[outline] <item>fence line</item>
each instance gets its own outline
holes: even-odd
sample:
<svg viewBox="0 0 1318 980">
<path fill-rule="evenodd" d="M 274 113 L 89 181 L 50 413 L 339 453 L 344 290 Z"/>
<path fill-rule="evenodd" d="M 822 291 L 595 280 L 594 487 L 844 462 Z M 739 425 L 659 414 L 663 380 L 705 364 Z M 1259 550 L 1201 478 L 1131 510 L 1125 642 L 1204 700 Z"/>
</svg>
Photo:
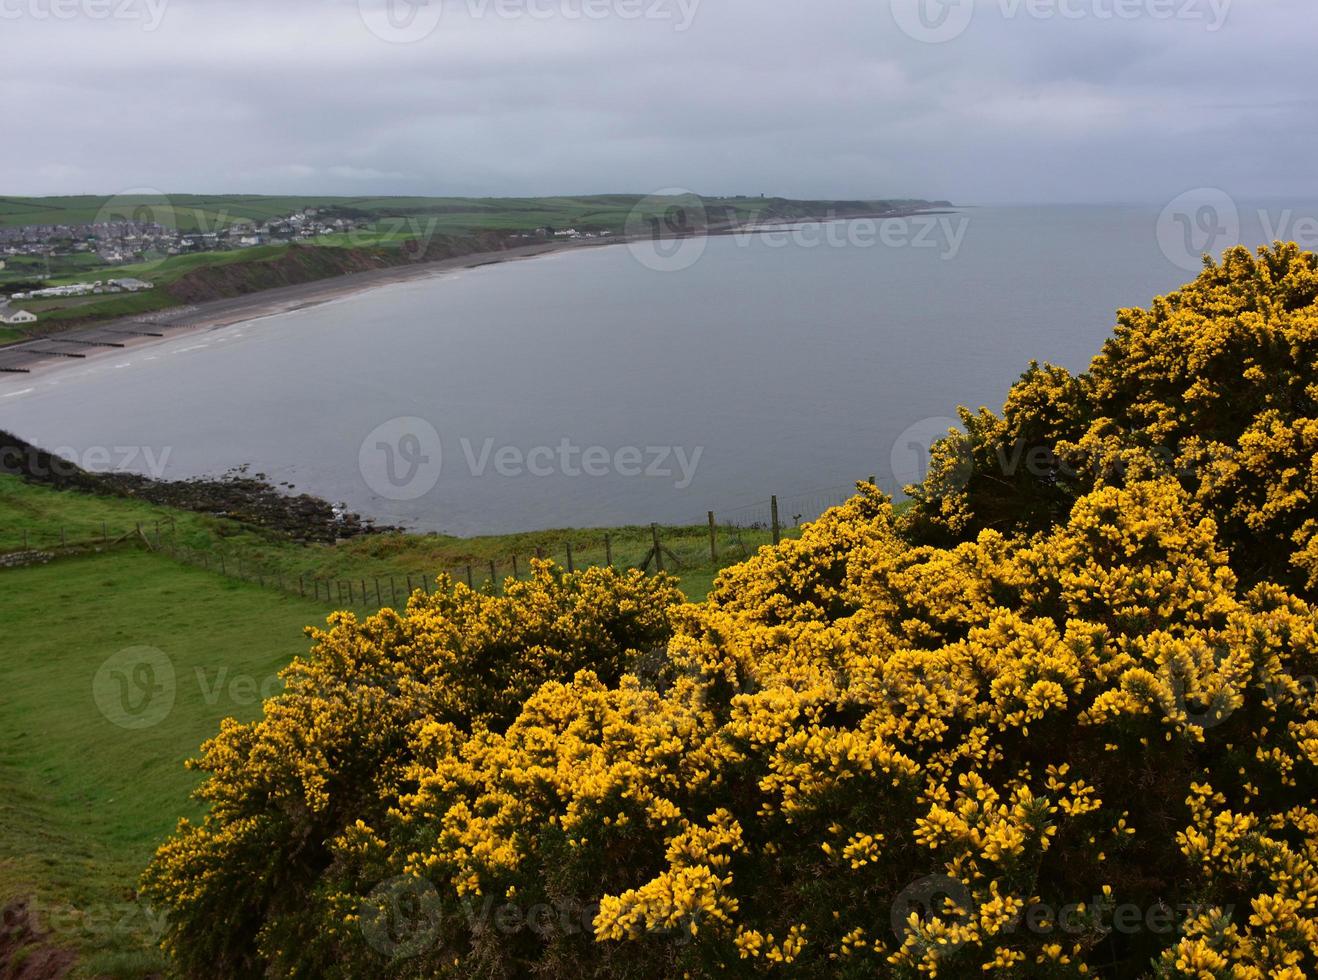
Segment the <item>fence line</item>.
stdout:
<svg viewBox="0 0 1318 980">
<path fill-rule="evenodd" d="M 440 573 L 473 588 L 498 593 L 509 579 L 521 581 L 530 576 L 530 558 L 551 558 L 569 571 L 594 566 L 637 568 L 649 572 L 679 572 L 685 568 L 706 568 L 746 558 L 763 542 L 746 539 L 766 532 L 772 544 L 780 542 L 783 532 L 799 525 L 807 514 L 812 518 L 851 496 L 855 489 L 827 488 L 784 498 L 777 497 L 706 516 L 707 534 L 671 535 L 672 526 L 650 525 L 648 539 L 641 545 L 621 546 L 614 533 L 566 540 L 561 554 L 547 554 L 539 547 L 531 554 L 476 560 L 440 568 L 432 574 L 396 571 L 359 577 L 329 576 L 272 569 L 244 555 L 219 548 L 201 549 L 178 543 L 174 518 L 137 523 L 131 528 L 112 529 L 107 522 L 93 528 L 64 526 L 39 534 L 29 529 L 7 532 L 0 530 L 0 556 L 20 557 L 25 553 L 57 550 L 68 553 L 107 548 L 122 544 L 143 545 L 189 565 L 340 608 L 377 609 L 405 602 L 417 589 L 431 594 Z"/>
</svg>

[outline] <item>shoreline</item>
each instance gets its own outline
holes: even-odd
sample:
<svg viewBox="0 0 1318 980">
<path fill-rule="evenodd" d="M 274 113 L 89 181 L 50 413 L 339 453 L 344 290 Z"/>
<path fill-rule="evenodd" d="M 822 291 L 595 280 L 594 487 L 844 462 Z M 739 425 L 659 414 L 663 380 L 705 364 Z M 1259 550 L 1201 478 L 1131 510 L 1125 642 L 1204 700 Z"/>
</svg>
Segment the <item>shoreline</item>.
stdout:
<svg viewBox="0 0 1318 980">
<path fill-rule="evenodd" d="M 588 249 L 625 245 L 637 239 L 619 234 L 607 239 L 550 241 L 347 274 L 174 308 L 143 315 L 113 319 L 0 346 L 0 392 L 12 381 L 21 384 L 75 367 L 170 341 L 190 332 L 205 332 L 315 307 L 380 287 L 428 279 L 448 273 Z M 705 237 L 725 237 L 740 234 L 762 234 L 797 225 L 841 221 L 896 219 L 920 215 L 950 213 L 956 209 L 943 207 L 886 213 L 785 219 L 753 225 L 727 225 L 707 228 Z M 73 346 L 73 351 L 58 352 L 32 351 L 32 345 Z M 21 368 L 8 368 L 4 355 L 26 354 Z M 107 341 L 107 335 L 113 336 L 112 347 Z"/>
</svg>

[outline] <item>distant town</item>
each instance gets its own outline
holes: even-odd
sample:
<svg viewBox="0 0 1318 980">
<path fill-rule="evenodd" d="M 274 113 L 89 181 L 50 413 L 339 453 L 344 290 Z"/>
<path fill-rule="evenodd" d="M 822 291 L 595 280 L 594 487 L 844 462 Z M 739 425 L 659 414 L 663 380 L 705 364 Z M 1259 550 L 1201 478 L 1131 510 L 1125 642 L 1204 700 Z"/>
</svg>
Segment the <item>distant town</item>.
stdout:
<svg viewBox="0 0 1318 980">
<path fill-rule="evenodd" d="M 307 209 L 286 216 L 261 222 L 239 219 L 212 230 L 183 230 L 148 221 L 120 220 L 81 224 L 37 224 L 13 227 L 0 227 L 0 254 L 7 258 L 27 257 L 47 260 L 73 256 L 93 257 L 106 266 L 130 264 L 150 254 L 167 256 L 308 241 L 317 237 L 374 228 L 375 220 L 367 218 L 320 217 L 318 209 Z"/>
</svg>

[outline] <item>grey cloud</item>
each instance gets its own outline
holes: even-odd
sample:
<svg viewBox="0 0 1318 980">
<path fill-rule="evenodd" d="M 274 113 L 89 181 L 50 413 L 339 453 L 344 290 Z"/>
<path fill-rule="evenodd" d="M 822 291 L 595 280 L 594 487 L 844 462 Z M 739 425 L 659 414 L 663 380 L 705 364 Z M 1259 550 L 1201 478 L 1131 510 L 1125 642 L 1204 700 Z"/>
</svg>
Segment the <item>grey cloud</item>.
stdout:
<svg viewBox="0 0 1318 980">
<path fill-rule="evenodd" d="M 484 0 L 449 0 L 436 32 L 413 44 L 390 44 L 368 31 L 356 1 L 169 0 L 155 32 L 129 21 L 41 18 L 31 12 L 50 0 L 1 0 L 6 54 L 0 71 L 15 147 L 0 162 L 5 193 L 109 193 L 140 185 L 207 192 L 503 194 L 572 193 L 688 186 L 704 191 L 828 196 L 897 195 L 948 197 L 964 202 L 1165 200 L 1190 187 L 1216 184 L 1240 196 L 1311 194 L 1318 138 L 1311 92 L 1318 75 L 1311 53 L 1318 7 L 1289 0 L 1235 0 L 1218 32 L 1191 22 L 1007 16 L 1011 0 L 978 0 L 971 25 L 952 41 L 924 44 L 901 31 L 889 0 L 700 0 L 689 31 L 661 21 L 544 19 L 469 16 Z M 1097 10 L 1114 0 L 1069 0 L 1072 8 Z"/>
</svg>

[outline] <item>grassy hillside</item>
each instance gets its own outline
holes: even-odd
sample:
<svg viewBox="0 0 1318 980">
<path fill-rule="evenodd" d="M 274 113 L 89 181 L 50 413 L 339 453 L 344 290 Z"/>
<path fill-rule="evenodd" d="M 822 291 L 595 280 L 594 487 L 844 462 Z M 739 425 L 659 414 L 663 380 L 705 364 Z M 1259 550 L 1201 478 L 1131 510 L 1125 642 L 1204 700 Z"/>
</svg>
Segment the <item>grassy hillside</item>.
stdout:
<svg viewBox="0 0 1318 980">
<path fill-rule="evenodd" d="M 187 798 L 198 778 L 182 766 L 225 717 L 251 718 L 259 715 L 259 700 L 252 695 L 305 646 L 302 627 L 324 620 L 324 610 L 309 602 L 206 573 L 139 550 L 122 550 L 29 568 L 0 570 L 7 640 L 0 648 L 0 668 L 6 679 L 0 700 L 0 904 L 26 901 L 57 944 L 86 952 L 86 973 L 141 977 L 160 965 L 151 949 L 156 930 L 146 907 L 135 902 L 135 882 L 141 867 L 180 816 L 196 814 L 198 806 Z M 94 686 L 101 664 L 119 651 L 144 647 L 161 651 L 172 663 L 173 706 L 159 722 L 139 731 L 118 727 L 99 710 Z"/>
<path fill-rule="evenodd" d="M 23 198 L 0 198 L 0 226 L 91 223 L 106 215 L 148 214 L 153 221 L 185 231 L 214 230 L 241 221 L 260 222 L 309 208 L 330 209 L 339 214 L 381 219 L 393 217 L 423 216 L 439 218 L 441 230 L 455 232 L 478 229 L 529 228 L 547 224 L 559 227 L 581 224 L 619 229 L 645 195 L 617 194 L 523 198 L 271 196 L 259 195 L 202 195 L 169 193 L 164 195 L 136 195 Z M 746 216 L 770 208 L 799 207 L 801 213 L 810 213 L 821 204 L 857 209 L 874 205 L 897 205 L 922 202 L 888 201 L 799 201 L 745 196 L 705 198 L 708 207 L 733 208 Z"/>
<path fill-rule="evenodd" d="M 222 554 L 230 564 L 240 560 L 271 575 L 325 579 L 432 578 L 442 571 L 463 579 L 470 564 L 477 585 L 489 578 L 489 564 L 493 560 L 499 580 L 516 572 L 525 578 L 532 558 L 538 553 L 565 566 L 570 544 L 575 566 L 603 565 L 609 555 L 620 566 L 638 566 L 652 546 L 653 530 L 637 526 L 607 529 L 559 529 L 465 538 L 434 534 L 376 534 L 357 537 L 331 545 L 297 543 L 277 533 L 259 530 L 227 520 L 123 498 L 55 491 L 0 474 L 0 553 L 24 548 L 57 548 L 63 541 L 97 543 L 106 533 L 112 538 L 141 525 L 152 538 L 160 527 L 166 540 L 196 556 L 206 554 L 217 567 Z M 703 599 L 719 569 L 748 556 L 771 539 L 768 529 L 719 526 L 716 532 L 717 561 L 711 560 L 708 526 L 661 527 L 660 539 L 672 556 L 665 556 L 665 569 L 678 576 L 686 593 L 693 599 Z M 796 529 L 784 529 L 784 536 L 794 536 Z"/>
</svg>

